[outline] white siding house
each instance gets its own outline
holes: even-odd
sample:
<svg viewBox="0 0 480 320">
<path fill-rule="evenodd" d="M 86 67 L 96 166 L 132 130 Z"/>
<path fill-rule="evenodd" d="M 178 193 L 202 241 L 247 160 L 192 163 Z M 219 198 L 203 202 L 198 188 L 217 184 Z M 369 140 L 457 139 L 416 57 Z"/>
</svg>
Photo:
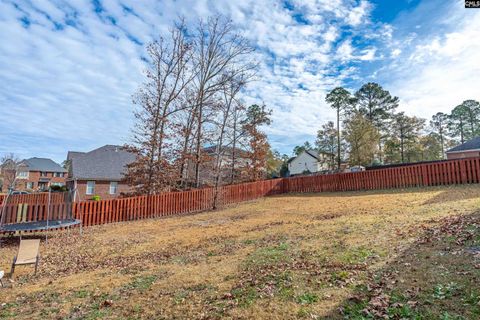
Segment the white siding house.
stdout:
<svg viewBox="0 0 480 320">
<path fill-rule="evenodd" d="M 325 160 L 332 156 L 327 154 L 321 153 L 320 154 L 315 150 L 304 150 L 297 156 L 289 160 L 288 167 L 291 176 L 295 175 L 299 175 L 305 173 L 314 173 L 330 169 L 328 166 L 328 161 Z"/>
</svg>

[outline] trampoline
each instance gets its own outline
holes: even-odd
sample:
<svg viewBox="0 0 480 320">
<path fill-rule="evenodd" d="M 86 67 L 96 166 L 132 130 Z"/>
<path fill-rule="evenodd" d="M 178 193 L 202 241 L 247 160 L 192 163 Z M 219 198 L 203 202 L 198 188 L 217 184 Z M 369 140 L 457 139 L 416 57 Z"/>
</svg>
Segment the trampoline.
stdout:
<svg viewBox="0 0 480 320">
<path fill-rule="evenodd" d="M 81 220 L 77 219 L 64 219 L 60 220 L 48 220 L 28 222 L 13 223 L 5 224 L 0 227 L 0 232 L 6 233 L 10 233 L 24 231 L 32 231 L 30 232 L 39 231 L 43 231 L 55 229 L 72 227 L 77 225 L 81 225 Z"/>
<path fill-rule="evenodd" d="M 0 206 L 0 234 L 11 234 L 27 232 L 44 232 L 56 229 L 66 229 L 72 227 L 79 226 L 82 234 L 82 221 L 74 217 L 73 212 L 73 206 L 70 192 L 67 192 L 59 197 L 55 197 L 56 201 L 52 201 L 52 192 L 49 190 L 47 201 L 28 201 L 24 199 L 14 199 L 10 192 Z"/>
</svg>

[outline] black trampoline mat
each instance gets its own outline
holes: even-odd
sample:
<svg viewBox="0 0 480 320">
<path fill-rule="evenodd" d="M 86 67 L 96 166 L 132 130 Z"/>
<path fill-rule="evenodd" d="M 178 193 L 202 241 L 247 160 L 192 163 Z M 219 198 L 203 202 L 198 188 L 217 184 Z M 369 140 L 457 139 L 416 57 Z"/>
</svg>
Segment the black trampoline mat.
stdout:
<svg viewBox="0 0 480 320">
<path fill-rule="evenodd" d="M 0 227 L 0 232 L 4 232 L 27 231 L 38 231 L 61 228 L 69 227 L 81 224 L 81 220 L 75 219 L 62 219 L 58 220 L 49 220 L 47 225 L 47 220 L 41 221 L 30 222 L 16 223 L 6 224 Z"/>
</svg>

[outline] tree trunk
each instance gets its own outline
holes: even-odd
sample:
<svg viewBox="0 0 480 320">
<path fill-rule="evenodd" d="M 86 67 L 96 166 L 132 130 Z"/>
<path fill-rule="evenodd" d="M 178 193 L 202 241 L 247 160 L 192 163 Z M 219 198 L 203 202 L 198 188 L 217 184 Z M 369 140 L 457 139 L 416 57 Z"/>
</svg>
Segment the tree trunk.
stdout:
<svg viewBox="0 0 480 320">
<path fill-rule="evenodd" d="M 340 170 L 341 164 L 341 146 L 340 127 L 340 109 L 341 108 L 337 107 L 337 160 L 338 170 Z"/>
</svg>

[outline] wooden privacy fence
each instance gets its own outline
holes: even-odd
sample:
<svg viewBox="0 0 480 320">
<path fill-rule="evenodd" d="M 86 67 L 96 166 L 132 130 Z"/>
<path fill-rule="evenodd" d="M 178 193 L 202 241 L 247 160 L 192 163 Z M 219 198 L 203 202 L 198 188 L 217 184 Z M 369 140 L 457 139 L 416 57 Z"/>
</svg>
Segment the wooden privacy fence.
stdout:
<svg viewBox="0 0 480 320">
<path fill-rule="evenodd" d="M 342 173 L 327 175 L 323 175 L 296 177 L 284 179 L 284 192 L 307 192 L 350 191 L 384 189 L 429 186 L 475 183 L 480 183 L 480 158 L 464 158 L 466 159 L 442 161 L 437 162 L 380 169 L 366 171 L 353 173 Z"/>
<path fill-rule="evenodd" d="M 84 226 L 151 218 L 210 210 L 214 207 L 215 195 L 213 187 L 188 191 L 178 192 L 170 192 L 153 195 L 97 201 L 86 201 L 75 203 L 73 209 L 74 217 L 82 220 Z M 240 202 L 259 198 L 270 195 L 283 193 L 283 183 L 281 179 L 263 181 L 220 187 L 218 191 L 216 202 L 217 207 Z"/>
<path fill-rule="evenodd" d="M 463 159 L 372 170 L 362 172 L 298 177 L 270 180 L 220 187 L 216 196 L 213 188 L 209 188 L 178 192 L 170 192 L 152 195 L 97 201 L 86 201 L 71 203 L 51 201 L 49 219 L 62 219 L 70 217 L 82 220 L 84 226 L 94 225 L 197 212 L 267 196 L 291 192 L 320 192 L 370 190 L 457 184 L 480 183 L 480 158 Z M 8 223 L 46 220 L 48 207 L 46 201 L 42 203 L 12 203 L 4 205 L 4 223 Z"/>
<path fill-rule="evenodd" d="M 41 203 L 47 204 L 48 202 L 49 192 L 41 192 L 43 193 L 24 194 L 10 195 L 7 200 L 8 204 L 43 204 Z M 68 192 L 60 192 L 56 193 L 51 193 L 50 203 L 63 203 L 68 201 Z M 0 195 L 0 205 L 2 205 L 8 195 Z"/>
<path fill-rule="evenodd" d="M 64 202 L 62 203 L 52 203 L 49 205 L 45 203 L 30 204 L 26 203 L 9 204 L 2 207 L 4 216 L 2 222 L 5 224 L 48 220 L 47 217 L 51 220 L 71 218 L 72 207 L 76 204 Z"/>
</svg>

